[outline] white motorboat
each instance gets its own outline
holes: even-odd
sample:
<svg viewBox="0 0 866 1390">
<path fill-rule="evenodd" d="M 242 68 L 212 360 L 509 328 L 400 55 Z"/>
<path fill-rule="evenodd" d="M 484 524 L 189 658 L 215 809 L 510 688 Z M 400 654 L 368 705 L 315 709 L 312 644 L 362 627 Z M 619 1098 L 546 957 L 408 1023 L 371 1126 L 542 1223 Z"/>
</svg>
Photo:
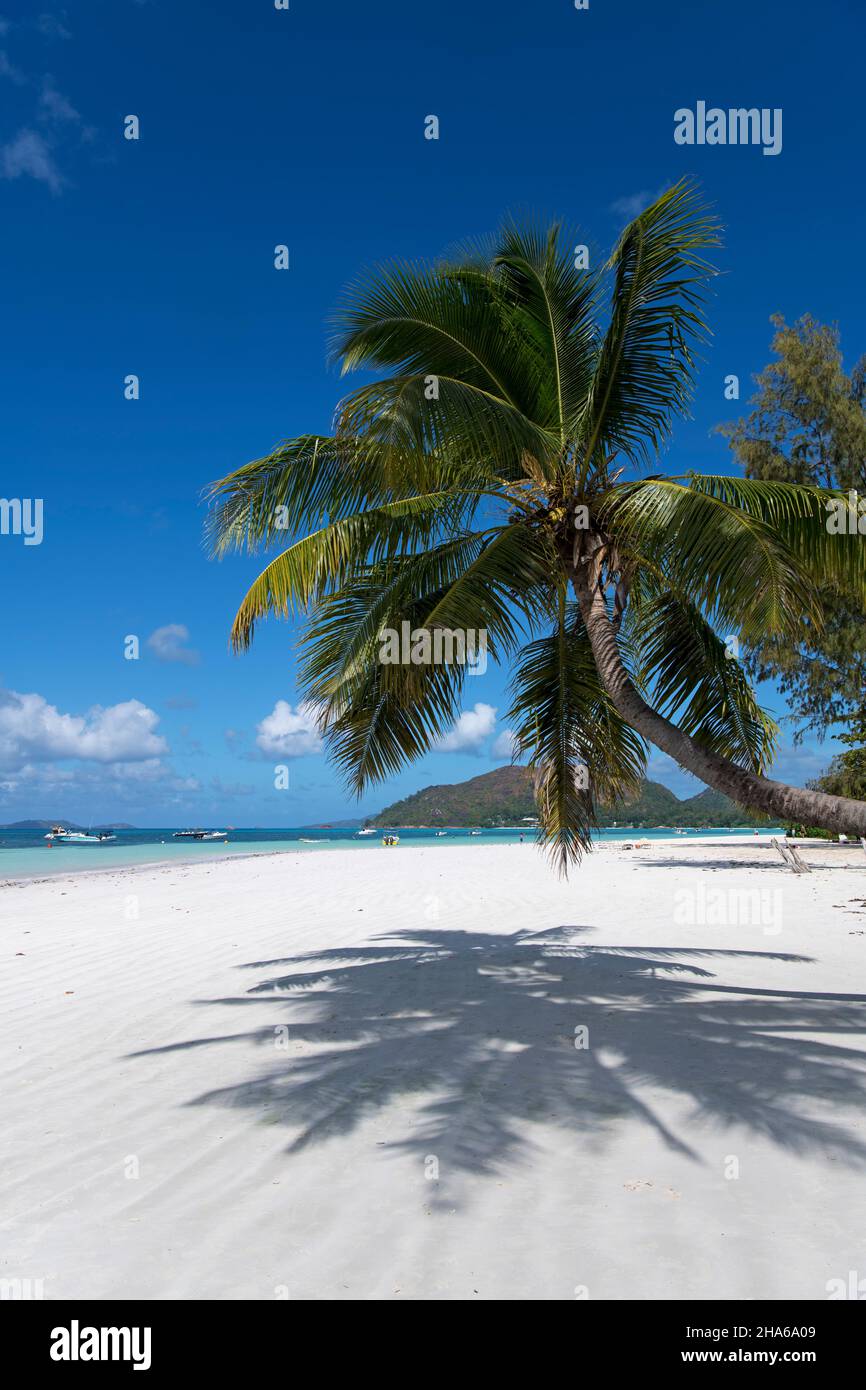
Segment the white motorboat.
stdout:
<svg viewBox="0 0 866 1390">
<path fill-rule="evenodd" d="M 173 832 L 173 838 L 190 839 L 197 841 L 221 841 L 227 839 L 227 831 L 206 831 L 199 828 Z"/>
<path fill-rule="evenodd" d="M 59 843 L 71 845 L 98 845 L 112 842 L 116 840 L 116 835 L 107 831 L 94 833 L 67 830 L 64 826 L 56 826 L 44 837 L 50 844 Z"/>
<path fill-rule="evenodd" d="M 365 827 L 359 829 L 356 833 L 356 837 L 363 837 L 374 836 L 377 832 L 374 827 Z"/>
</svg>

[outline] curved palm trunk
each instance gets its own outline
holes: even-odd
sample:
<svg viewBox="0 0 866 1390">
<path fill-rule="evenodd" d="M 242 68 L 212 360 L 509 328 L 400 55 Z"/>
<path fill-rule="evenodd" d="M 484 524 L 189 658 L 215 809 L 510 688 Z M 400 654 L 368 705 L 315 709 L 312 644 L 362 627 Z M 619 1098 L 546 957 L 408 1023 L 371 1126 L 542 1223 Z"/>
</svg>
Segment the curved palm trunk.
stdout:
<svg viewBox="0 0 866 1390">
<path fill-rule="evenodd" d="M 790 786 L 747 771 L 705 748 L 648 705 L 633 685 L 623 665 L 616 637 L 601 590 L 579 572 L 573 578 L 574 589 L 601 679 L 620 715 L 637 731 L 701 780 L 740 803 L 777 818 L 821 827 L 830 831 L 866 836 L 866 803 Z"/>
</svg>

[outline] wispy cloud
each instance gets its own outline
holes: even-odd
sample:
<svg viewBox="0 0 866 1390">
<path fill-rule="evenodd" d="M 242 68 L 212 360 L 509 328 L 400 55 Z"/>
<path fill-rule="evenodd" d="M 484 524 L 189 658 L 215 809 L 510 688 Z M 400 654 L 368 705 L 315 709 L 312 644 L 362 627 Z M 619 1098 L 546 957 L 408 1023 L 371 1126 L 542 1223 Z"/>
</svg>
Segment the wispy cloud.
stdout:
<svg viewBox="0 0 866 1390">
<path fill-rule="evenodd" d="M 66 182 L 63 177 L 46 140 L 40 132 L 24 126 L 13 139 L 0 148 L 0 177 L 11 181 L 22 176 L 27 176 L 47 185 L 54 194 L 60 193 Z"/>
<path fill-rule="evenodd" d="M 43 81 L 39 99 L 40 113 L 44 119 L 50 122 L 77 124 L 81 122 L 81 116 L 71 103 L 55 86 L 52 76 L 47 74 Z"/>
<path fill-rule="evenodd" d="M 618 198 L 610 204 L 610 210 L 616 214 L 630 220 L 637 216 L 650 202 L 651 196 L 647 189 L 642 191 Z"/>
<path fill-rule="evenodd" d="M 8 79 L 17 85 L 23 85 L 27 82 L 24 74 L 12 63 L 5 51 L 0 50 L 0 76 Z"/>
<path fill-rule="evenodd" d="M 166 663 L 180 663 L 190 665 L 197 665 L 200 660 L 199 652 L 187 646 L 190 635 L 188 628 L 182 624 L 167 624 L 155 630 L 147 639 L 146 644 L 159 661 Z"/>
<path fill-rule="evenodd" d="M 17 21 L 0 16 L 0 36 L 16 31 L 21 32 L 37 32 L 44 38 L 51 40 L 56 39 L 66 40 L 73 37 L 67 25 L 67 14 L 65 10 L 59 13 L 43 12 L 36 16 Z"/>
<path fill-rule="evenodd" d="M 221 797 L 251 796 L 257 789 L 255 784 L 238 782 L 224 782 L 217 774 L 210 778 L 209 789 Z"/>
<path fill-rule="evenodd" d="M 68 182 L 58 163 L 57 151 L 70 148 L 72 143 L 91 143 L 96 133 L 93 128 L 84 124 L 82 116 L 70 100 L 58 89 L 50 73 L 39 78 L 20 71 L 5 50 L 0 50 L 0 79 L 5 78 L 23 89 L 37 92 L 35 108 L 13 138 L 0 142 L 0 179 L 11 180 L 26 176 L 46 185 L 54 195 L 59 194 Z M 0 19 L 0 35 L 34 28 L 46 39 L 66 39 L 72 36 L 65 23 L 65 14 L 42 13 L 36 19 L 15 23 Z"/>
<path fill-rule="evenodd" d="M 37 30 L 46 38 L 66 40 L 71 38 L 71 33 L 65 22 L 67 16 L 64 10 L 60 15 L 49 13 L 41 13 L 34 22 Z"/>
<path fill-rule="evenodd" d="M 663 185 L 655 190 L 645 189 L 618 198 L 610 204 L 610 211 L 630 222 L 657 199 L 668 185 Z"/>
</svg>

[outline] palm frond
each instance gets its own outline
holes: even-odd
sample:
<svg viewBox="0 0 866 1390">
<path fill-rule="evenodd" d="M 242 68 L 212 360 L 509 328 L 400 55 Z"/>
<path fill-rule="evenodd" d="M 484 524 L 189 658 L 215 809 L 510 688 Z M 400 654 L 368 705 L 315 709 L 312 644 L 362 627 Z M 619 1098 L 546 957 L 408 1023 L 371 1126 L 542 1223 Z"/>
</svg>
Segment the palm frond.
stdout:
<svg viewBox="0 0 866 1390">
<path fill-rule="evenodd" d="M 628 635 L 638 655 L 641 684 L 652 691 L 653 708 L 675 721 L 679 728 L 716 753 L 749 770 L 761 773 L 773 759 L 779 730 L 774 720 L 758 703 L 739 661 L 731 658 L 727 644 L 719 638 L 702 614 L 693 606 L 668 595 L 656 592 L 634 605 L 629 612 Z"/>
<path fill-rule="evenodd" d="M 522 227 L 511 221 L 503 228 L 492 264 L 510 302 L 524 314 L 538 339 L 540 360 L 545 364 L 544 395 L 535 406 L 533 418 L 544 421 L 564 445 L 570 429 L 584 408 L 593 373 L 598 345 L 597 319 L 599 272 L 576 269 L 571 248 L 573 237 L 564 238 L 559 225 L 544 231 L 534 227 Z"/>
<path fill-rule="evenodd" d="M 525 476 L 525 458 L 532 458 L 548 473 L 561 444 L 557 435 L 532 421 L 510 402 L 474 383 L 427 371 L 411 375 L 399 374 L 363 386 L 344 399 L 338 410 L 336 426 L 339 434 L 350 439 L 362 438 L 375 450 L 388 476 L 407 474 L 416 480 L 428 475 L 433 486 L 442 486 L 443 472 L 456 487 L 462 481 L 471 487 L 496 479 L 515 480 Z"/>
<path fill-rule="evenodd" d="M 686 486 L 671 478 L 651 478 L 611 488 L 599 506 L 599 520 L 615 539 L 618 550 L 638 565 L 645 563 L 670 580 L 670 585 L 702 611 L 715 616 L 728 629 L 748 637 L 798 629 L 805 613 L 814 623 L 820 623 L 820 610 L 813 584 L 800 558 L 769 523 L 706 491 Z"/>
<path fill-rule="evenodd" d="M 433 541 L 436 536 L 450 534 L 466 508 L 467 496 L 445 492 L 407 498 L 354 514 L 310 533 L 277 555 L 258 576 L 243 599 L 232 626 L 231 643 L 235 650 L 245 650 L 250 646 L 257 623 L 270 614 L 284 619 L 324 597 L 327 592 L 350 582 L 358 572 Z"/>
<path fill-rule="evenodd" d="M 525 630 L 543 614 L 548 580 L 546 558 L 525 526 L 514 525 L 449 541 L 431 551 L 396 557 L 354 573 L 352 582 L 318 601 L 304 635 L 300 676 L 310 699 L 321 708 L 327 742 L 354 793 L 429 750 L 455 720 L 467 671 L 466 664 L 385 664 L 382 659 L 382 634 L 388 629 L 399 633 L 406 622 L 411 630 L 447 631 L 461 635 L 477 653 L 482 634 L 488 659 L 498 662 L 518 649 Z"/>
<path fill-rule="evenodd" d="M 341 360 L 343 373 L 362 367 L 387 367 L 402 375 L 432 375 L 458 380 L 489 393 L 520 411 L 531 398 L 531 386 L 538 378 L 541 365 L 508 309 L 503 293 L 489 274 L 467 270 L 451 275 L 447 268 L 395 263 L 378 267 L 356 281 L 345 293 L 335 321 L 334 355 Z"/>
<path fill-rule="evenodd" d="M 708 335 L 702 305 L 708 280 L 716 272 L 699 252 L 719 244 L 719 226 L 687 179 L 667 190 L 624 229 L 607 266 L 614 273 L 611 319 L 602 345 L 586 408 L 583 430 L 584 477 L 599 455 L 621 454 L 634 463 L 642 463 L 657 453 L 668 437 L 673 417 L 686 409 L 693 387 L 696 348 Z"/>
<path fill-rule="evenodd" d="M 832 585 L 866 603 L 866 547 L 859 517 L 846 492 L 804 484 L 759 480 L 692 473 L 688 475 L 691 490 L 720 500 L 768 526 L 797 558 L 814 583 Z"/>
<path fill-rule="evenodd" d="M 367 503 L 389 500 L 389 484 L 371 451 L 364 450 L 355 442 L 309 434 L 286 441 L 267 456 L 251 462 L 212 484 L 205 495 L 210 507 L 205 528 L 213 553 L 218 556 L 232 550 L 254 551 L 277 542 L 284 543 L 288 536 L 303 528 L 318 526 L 327 518 L 354 513 Z"/>
<path fill-rule="evenodd" d="M 539 821 L 539 840 L 563 874 L 590 846 L 599 801 L 612 802 L 636 793 L 645 768 L 646 747 L 641 737 L 621 720 L 601 684 L 588 639 L 576 604 L 566 604 L 562 597 L 553 631 L 524 648 L 516 665 L 512 685 L 513 701 L 507 717 L 516 734 L 520 755 L 526 755 L 535 773 Z"/>
</svg>

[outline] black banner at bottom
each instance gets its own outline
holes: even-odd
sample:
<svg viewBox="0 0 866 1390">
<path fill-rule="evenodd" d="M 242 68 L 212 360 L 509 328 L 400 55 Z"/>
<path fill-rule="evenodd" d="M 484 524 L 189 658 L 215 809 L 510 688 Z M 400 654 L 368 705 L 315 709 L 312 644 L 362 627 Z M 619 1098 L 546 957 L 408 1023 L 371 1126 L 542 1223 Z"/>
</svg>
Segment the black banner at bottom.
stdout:
<svg viewBox="0 0 866 1390">
<path fill-rule="evenodd" d="M 48 1372 L 52 1378 L 95 1377 L 105 1370 L 155 1378 L 187 1372 L 226 1373 L 229 1367 L 243 1362 L 258 1376 L 269 1369 L 284 1376 L 292 1367 L 287 1358 L 303 1344 L 295 1339 L 308 1332 L 309 1303 L 291 1302 L 0 1302 L 0 1329 L 17 1373 Z M 825 1375 L 853 1363 L 863 1341 L 863 1311 L 841 1303 L 573 1302 L 565 1315 L 554 1315 L 560 1332 L 579 1337 L 580 1358 L 595 1352 L 609 1372 L 632 1369 L 666 1372 L 674 1368 L 807 1366 Z M 424 1338 L 423 1374 L 435 1371 L 440 1346 L 443 1374 L 453 1375 L 455 1351 L 443 1338 L 441 1322 L 433 1335 L 426 1315 L 419 1331 Z M 370 1325 L 353 1334 L 350 1328 L 341 1327 L 341 1338 L 349 1333 L 354 1372 L 370 1371 Z M 511 1328 L 502 1349 L 511 1358 L 521 1338 Z"/>
</svg>

